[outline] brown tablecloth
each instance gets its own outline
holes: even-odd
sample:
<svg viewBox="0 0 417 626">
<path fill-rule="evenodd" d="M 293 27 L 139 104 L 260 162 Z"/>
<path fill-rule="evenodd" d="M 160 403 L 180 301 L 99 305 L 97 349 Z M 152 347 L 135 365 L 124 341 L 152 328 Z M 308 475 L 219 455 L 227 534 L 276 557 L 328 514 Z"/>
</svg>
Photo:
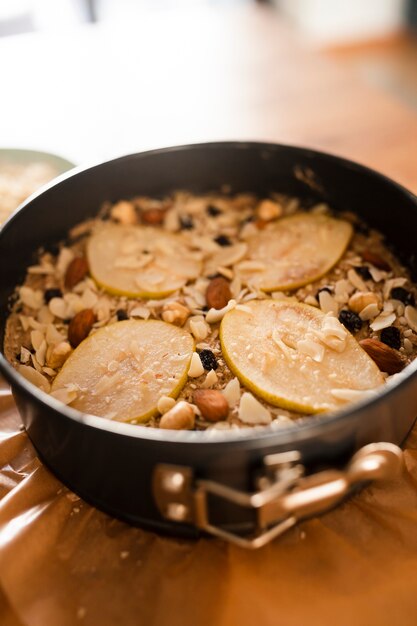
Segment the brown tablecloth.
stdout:
<svg viewBox="0 0 417 626">
<path fill-rule="evenodd" d="M 369 487 L 333 512 L 303 524 L 258 552 L 248 552 L 216 540 L 203 539 L 198 541 L 176 540 L 131 527 L 89 506 L 68 490 L 40 463 L 24 431 L 11 398 L 3 395 L 0 399 L 0 545 L 0 622 L 2 626 L 138 625 L 155 626 L 326 626 L 393 626 L 416 626 L 417 620 L 417 426 L 408 438 L 405 453 L 405 471 L 399 479 Z"/>
</svg>

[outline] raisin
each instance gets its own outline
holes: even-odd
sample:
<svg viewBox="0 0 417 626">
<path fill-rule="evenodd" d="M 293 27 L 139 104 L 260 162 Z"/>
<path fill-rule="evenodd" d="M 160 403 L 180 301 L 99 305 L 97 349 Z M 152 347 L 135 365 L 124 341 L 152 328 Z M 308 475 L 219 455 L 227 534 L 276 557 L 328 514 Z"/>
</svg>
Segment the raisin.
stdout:
<svg viewBox="0 0 417 626">
<path fill-rule="evenodd" d="M 51 288 L 44 291 L 44 299 L 46 303 L 49 303 L 51 299 L 56 298 L 61 298 L 63 294 L 62 295 L 62 291 L 58 288 Z"/>
<path fill-rule="evenodd" d="M 372 280 L 372 276 L 368 267 L 364 266 L 356 266 L 358 267 L 354 267 L 354 269 L 359 276 L 364 280 Z"/>
<path fill-rule="evenodd" d="M 414 295 L 407 290 L 402 287 L 394 287 L 390 293 L 390 298 L 398 300 L 407 305 L 415 305 L 415 300 Z"/>
<path fill-rule="evenodd" d="M 126 311 L 122 309 L 118 309 L 116 312 L 117 320 L 119 321 L 123 321 L 129 319 L 129 317 Z"/>
<path fill-rule="evenodd" d="M 380 336 L 380 340 L 385 344 L 394 349 L 399 350 L 401 346 L 401 334 L 398 328 L 392 326 L 382 329 Z"/>
<path fill-rule="evenodd" d="M 362 321 L 358 315 L 352 311 L 346 309 L 342 309 L 339 314 L 339 320 L 349 331 L 353 333 L 359 331 L 362 327 Z"/>
<path fill-rule="evenodd" d="M 224 247 L 231 246 L 231 242 L 229 238 L 225 235 L 220 235 L 214 238 L 214 240 L 215 242 Z"/>
<path fill-rule="evenodd" d="M 218 368 L 218 364 L 216 358 L 211 350 L 207 349 L 203 349 L 199 354 L 201 362 L 205 370 L 215 370 Z"/>
<path fill-rule="evenodd" d="M 209 216 L 214 217 L 215 217 L 221 214 L 223 212 L 219 208 L 213 205 L 209 205 L 206 209 L 207 212 Z"/>
<path fill-rule="evenodd" d="M 181 229 L 186 230 L 190 230 L 194 228 L 194 224 L 192 218 L 189 216 L 181 216 L 180 219 L 180 223 Z"/>
</svg>

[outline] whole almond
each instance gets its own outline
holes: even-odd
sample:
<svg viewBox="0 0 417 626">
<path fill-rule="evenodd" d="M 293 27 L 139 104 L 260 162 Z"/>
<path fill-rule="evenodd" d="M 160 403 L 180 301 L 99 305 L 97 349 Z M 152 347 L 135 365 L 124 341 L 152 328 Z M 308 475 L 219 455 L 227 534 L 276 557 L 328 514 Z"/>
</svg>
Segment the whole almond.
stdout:
<svg viewBox="0 0 417 626">
<path fill-rule="evenodd" d="M 229 406 L 227 400 L 219 390 L 199 389 L 194 392 L 193 397 L 193 401 L 201 412 L 203 418 L 211 422 L 216 422 L 227 418 L 229 411 Z"/>
<path fill-rule="evenodd" d="M 211 280 L 207 288 L 206 293 L 206 300 L 208 308 L 221 309 L 226 306 L 229 301 L 232 297 L 230 288 L 229 283 L 224 277 L 216 277 Z"/>
<path fill-rule="evenodd" d="M 397 373 L 403 369 L 404 363 L 399 353 L 391 347 L 376 339 L 368 338 L 358 342 L 361 346 L 374 361 L 381 371 L 388 373 L 389 375 Z"/>
<path fill-rule="evenodd" d="M 146 224 L 153 225 L 157 225 L 162 224 L 165 216 L 165 210 L 159 209 L 145 209 L 141 214 L 142 222 Z"/>
<path fill-rule="evenodd" d="M 362 251 L 362 256 L 363 260 L 370 263 L 380 270 L 386 271 L 390 271 L 391 267 L 389 263 L 378 254 L 367 249 Z"/>
<path fill-rule="evenodd" d="M 82 280 L 84 279 L 88 272 L 88 263 L 86 257 L 77 257 L 72 260 L 67 269 L 65 276 L 65 287 L 68 289 L 72 289 L 76 285 Z"/>
<path fill-rule="evenodd" d="M 75 315 L 70 322 L 68 330 L 68 340 L 73 348 L 77 347 L 89 334 L 96 320 L 96 316 L 92 309 L 84 309 Z"/>
</svg>

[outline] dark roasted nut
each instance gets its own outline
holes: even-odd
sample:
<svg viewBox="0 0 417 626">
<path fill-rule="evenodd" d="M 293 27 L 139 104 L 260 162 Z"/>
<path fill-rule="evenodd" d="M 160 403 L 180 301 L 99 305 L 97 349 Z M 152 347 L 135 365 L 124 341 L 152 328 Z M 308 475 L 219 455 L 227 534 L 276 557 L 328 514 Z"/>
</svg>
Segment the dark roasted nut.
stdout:
<svg viewBox="0 0 417 626">
<path fill-rule="evenodd" d="M 227 418 L 229 411 L 229 406 L 227 400 L 221 392 L 217 390 L 203 389 L 199 389 L 194 392 L 193 397 L 194 404 L 197 406 L 200 411 L 203 418 L 211 422 L 216 422 Z"/>
<path fill-rule="evenodd" d="M 77 257 L 72 260 L 67 269 L 64 282 L 66 288 L 70 290 L 82 280 L 84 279 L 87 274 L 89 269 L 87 259 L 84 257 Z"/>
<path fill-rule="evenodd" d="M 161 225 L 164 220 L 165 214 L 165 210 L 159 209 L 148 209 L 141 212 L 141 219 L 143 223 L 150 225 Z"/>
<path fill-rule="evenodd" d="M 206 300 L 207 304 L 210 308 L 221 309 L 226 306 L 229 301 L 232 297 L 230 288 L 229 283 L 224 277 L 220 276 L 211 280 L 207 288 L 206 293 Z"/>
<path fill-rule="evenodd" d="M 96 316 L 92 309 L 84 309 L 75 315 L 70 321 L 68 329 L 68 340 L 73 348 L 77 347 L 89 334 L 96 320 Z"/>
<path fill-rule="evenodd" d="M 358 342 L 361 346 L 374 361 L 381 371 L 388 373 L 390 375 L 397 373 L 403 369 L 404 363 L 399 353 L 381 341 L 372 338 L 368 338 Z"/>
<path fill-rule="evenodd" d="M 371 264 L 375 267 L 384 271 L 390 271 L 391 267 L 389 263 L 378 254 L 366 249 L 362 251 L 362 256 L 363 260 Z"/>
</svg>

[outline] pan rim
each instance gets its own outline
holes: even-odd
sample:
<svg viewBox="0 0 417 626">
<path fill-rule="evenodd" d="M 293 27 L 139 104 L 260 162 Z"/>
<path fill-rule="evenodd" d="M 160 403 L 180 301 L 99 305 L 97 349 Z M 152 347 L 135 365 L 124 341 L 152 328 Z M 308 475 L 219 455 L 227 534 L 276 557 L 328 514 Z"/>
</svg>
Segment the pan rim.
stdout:
<svg viewBox="0 0 417 626">
<path fill-rule="evenodd" d="M 113 421 L 96 416 L 84 414 L 59 402 L 24 379 L 6 359 L 1 348 L 0 353 L 0 370 L 13 388 L 24 393 L 43 407 L 65 418 L 95 429 L 123 436 L 173 444 L 235 445 L 250 441 L 254 445 L 277 441 L 284 443 L 294 443 L 301 439 L 312 438 L 346 422 L 352 420 L 362 412 L 385 403 L 387 396 L 403 388 L 415 379 L 417 371 L 417 358 L 391 381 L 376 396 L 359 401 L 344 408 L 324 414 L 309 415 L 291 424 L 276 427 L 268 426 L 229 431 L 210 431 L 210 435 L 205 431 L 172 431 Z M 270 142 L 248 141 L 219 141 L 189 144 L 159 148 L 121 156 L 101 162 L 76 167 L 62 174 L 33 194 L 14 211 L 4 224 L 0 231 L 0 241 L 7 236 L 8 229 L 19 214 L 24 210 L 37 198 L 69 179 L 101 167 L 110 166 L 115 163 L 164 153 L 196 150 L 204 148 L 209 150 L 222 148 L 271 150 L 275 151 L 284 150 L 309 157 L 331 160 L 342 166 L 373 177 L 393 187 L 414 204 L 417 211 L 417 198 L 415 194 L 387 176 L 371 168 L 340 156 L 307 147 Z"/>
</svg>

